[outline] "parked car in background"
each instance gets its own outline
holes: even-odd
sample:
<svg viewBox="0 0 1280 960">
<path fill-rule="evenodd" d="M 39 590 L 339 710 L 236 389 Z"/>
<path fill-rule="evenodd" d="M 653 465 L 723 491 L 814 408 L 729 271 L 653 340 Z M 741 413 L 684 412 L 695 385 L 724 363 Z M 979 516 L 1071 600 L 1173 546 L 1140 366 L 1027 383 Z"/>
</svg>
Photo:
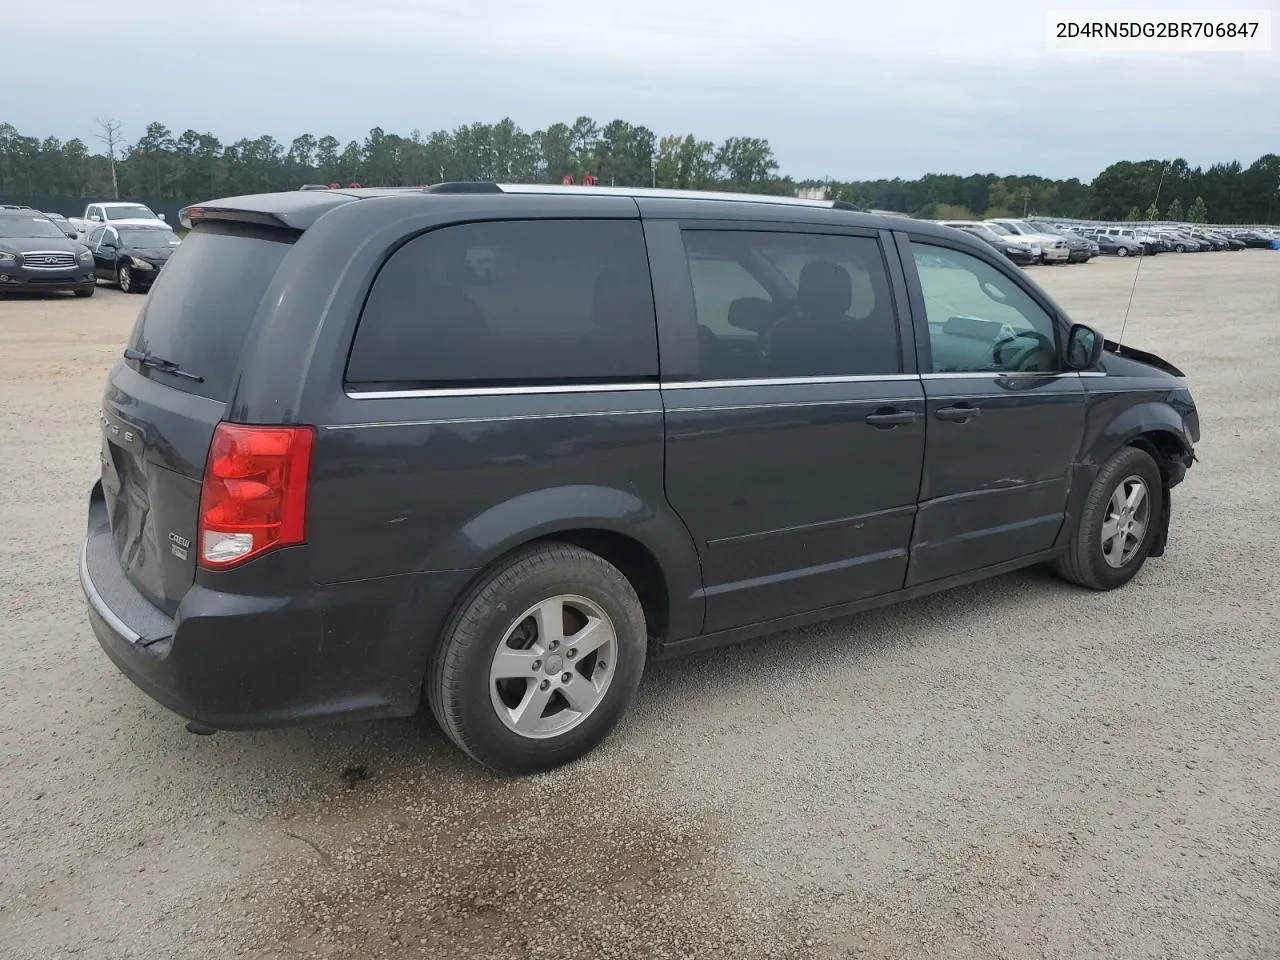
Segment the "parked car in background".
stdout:
<svg viewBox="0 0 1280 960">
<path fill-rule="evenodd" d="M 0 210 L 29 210 L 33 209 L 29 205 L 13 203 L 0 203 Z"/>
<path fill-rule="evenodd" d="M 79 568 L 89 621 L 107 656 L 142 689 L 205 732 L 345 717 L 411 716 L 427 703 L 447 737 L 475 760 L 501 770 L 530 773 L 571 761 L 599 745 L 629 709 L 648 659 L 701 651 L 1050 561 L 1066 580 L 1093 590 L 1119 589 L 1168 544 L 1170 493 L 1193 464 L 1200 419 L 1183 373 L 1169 362 L 1078 324 L 1034 282 L 978 237 L 923 221 L 858 214 L 838 202 L 676 191 L 482 183 L 414 193 L 357 189 L 242 196 L 185 208 L 191 231 L 155 283 L 101 398 L 100 475 L 91 490 Z M 1107 618 L 1115 609 L 1082 596 L 1075 603 Z"/>
<path fill-rule="evenodd" d="M 1181 253 L 1198 252 L 1202 250 L 1202 244 L 1185 234 L 1171 230 L 1155 230 L 1154 235 L 1165 242 L 1174 252 Z"/>
<path fill-rule="evenodd" d="M 1276 241 L 1272 238 L 1261 231 L 1253 230 L 1247 230 L 1243 231 L 1239 231 L 1233 234 L 1234 238 L 1243 243 L 1248 248 L 1271 249 L 1273 245 Z"/>
<path fill-rule="evenodd" d="M 964 231 L 973 235 L 994 247 L 1002 253 L 1012 262 L 1020 266 L 1032 265 L 1040 261 L 1041 249 L 1037 242 L 1019 242 L 995 232 L 988 224 L 975 221 L 935 221 L 940 224 Z"/>
<path fill-rule="evenodd" d="M 72 225 L 82 234 L 88 233 L 94 224 L 123 223 L 138 223 L 156 225 L 166 225 L 164 215 L 156 213 L 143 204 L 130 202 L 98 202 L 87 204 L 82 218 L 69 218 Z"/>
<path fill-rule="evenodd" d="M 56 213 L 44 212 L 44 216 L 53 222 L 60 228 L 69 239 L 79 239 L 79 233 L 64 215 Z"/>
<path fill-rule="evenodd" d="M 175 232 L 166 225 L 155 226 L 144 224 L 122 223 L 95 227 L 84 240 L 93 254 L 96 278 L 116 283 L 124 293 L 140 293 L 146 291 L 167 263 L 171 255 L 181 242 Z"/>
<path fill-rule="evenodd" d="M 1166 252 L 1172 249 L 1166 241 L 1145 231 L 1138 231 L 1132 228 L 1109 227 L 1102 230 L 1106 235 L 1130 240 L 1142 245 L 1145 255 L 1151 255 Z"/>
<path fill-rule="evenodd" d="M 1226 240 L 1218 238 L 1210 234 L 1197 231 L 1189 231 L 1187 235 L 1203 245 L 1206 245 L 1214 251 L 1223 251 L 1227 250 L 1231 247 Z"/>
<path fill-rule="evenodd" d="M 55 291 L 71 291 L 78 297 L 90 297 L 94 291 L 93 257 L 85 245 L 66 236 L 64 231 L 43 214 L 29 208 L 8 207 L 0 210 L 0 293 Z"/>
<path fill-rule="evenodd" d="M 1135 240 L 1109 235 L 1102 231 L 1094 235 L 1094 240 L 1098 245 L 1102 254 L 1114 255 L 1122 257 L 1142 255 L 1145 251 L 1143 245 Z"/>
<path fill-rule="evenodd" d="M 1068 230 L 1063 229 L 1045 221 L 1034 219 L 1023 221 L 1032 229 L 1040 232 L 1048 236 L 1055 236 L 1065 240 L 1068 246 L 1068 262 L 1077 263 L 1086 262 L 1097 252 L 1093 249 L 1095 245 L 1090 241 Z"/>
<path fill-rule="evenodd" d="M 1066 263 L 1070 256 L 1070 249 L 1067 240 L 1055 234 L 1043 234 L 1033 229 L 1022 221 L 1014 219 L 989 219 L 984 222 L 997 233 L 1007 238 L 1022 239 L 1018 242 L 1034 242 L 1041 247 L 1041 263 Z"/>
<path fill-rule="evenodd" d="M 1244 249 L 1244 243 L 1229 235 L 1223 232 L 1217 231 L 1205 231 L 1204 234 L 1212 239 L 1225 245 L 1225 249 L 1233 251 Z"/>
</svg>

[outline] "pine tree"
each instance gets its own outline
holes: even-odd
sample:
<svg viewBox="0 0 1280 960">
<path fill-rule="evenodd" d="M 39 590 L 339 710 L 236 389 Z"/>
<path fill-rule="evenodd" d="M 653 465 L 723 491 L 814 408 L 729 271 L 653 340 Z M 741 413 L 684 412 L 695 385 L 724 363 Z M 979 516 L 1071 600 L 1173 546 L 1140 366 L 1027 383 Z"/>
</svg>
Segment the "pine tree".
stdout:
<svg viewBox="0 0 1280 960">
<path fill-rule="evenodd" d="M 1188 210 L 1187 217 L 1190 222 L 1197 223 L 1206 223 L 1208 220 L 1208 216 L 1206 204 L 1201 196 L 1197 196 Z"/>
<path fill-rule="evenodd" d="M 1177 222 L 1183 220 L 1183 211 L 1180 199 L 1175 198 L 1170 204 L 1167 210 L 1166 216 L 1168 220 Z"/>
</svg>

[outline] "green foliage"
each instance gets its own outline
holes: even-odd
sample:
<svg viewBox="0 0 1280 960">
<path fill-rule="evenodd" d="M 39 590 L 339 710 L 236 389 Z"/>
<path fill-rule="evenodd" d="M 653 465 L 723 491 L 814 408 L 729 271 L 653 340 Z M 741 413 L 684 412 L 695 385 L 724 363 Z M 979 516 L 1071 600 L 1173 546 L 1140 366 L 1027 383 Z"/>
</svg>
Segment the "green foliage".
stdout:
<svg viewBox="0 0 1280 960">
<path fill-rule="evenodd" d="M 1204 223 L 1208 222 L 1208 214 L 1207 207 L 1202 196 L 1196 196 L 1192 204 L 1187 212 L 1187 218 L 1190 222 L 1197 223 Z"/>
<path fill-rule="evenodd" d="M 296 188 L 304 183 L 361 183 L 367 185 L 415 185 L 465 179 L 557 183 L 565 176 L 595 175 L 601 184 L 728 190 L 790 194 L 805 186 L 866 209 L 883 209 L 956 220 L 981 210 L 984 216 L 1106 217 L 1158 217 L 1154 198 L 1174 209 L 1193 210 L 1196 199 L 1223 222 L 1275 222 L 1280 219 L 1280 154 L 1266 154 L 1247 167 L 1235 161 L 1194 169 L 1183 160 L 1119 161 L 1100 172 L 1091 184 L 1026 175 L 928 174 L 916 180 L 795 181 L 784 175 L 767 139 L 731 136 L 719 145 L 690 133 L 662 135 L 619 118 L 602 125 L 589 116 L 528 133 L 510 118 L 405 136 L 374 127 L 362 141 L 341 142 L 329 135 L 301 134 L 285 144 L 267 135 L 226 144 L 210 132 L 187 129 L 177 135 L 162 123 L 149 123 L 135 142 L 118 141 L 115 164 L 120 196 L 143 201 L 174 219 L 179 207 L 213 197 Z M 80 214 L 85 202 L 113 196 L 111 163 L 98 133 L 66 141 L 25 136 L 10 124 L 0 123 L 0 197 L 70 214 Z"/>
<path fill-rule="evenodd" d="M 1155 202 L 1153 201 L 1147 209 L 1145 213 L 1145 219 L 1149 221 L 1155 221 L 1160 218 L 1160 214 Z"/>
<path fill-rule="evenodd" d="M 1137 221 L 1143 219 L 1143 213 L 1137 206 L 1131 208 L 1125 219 L 1129 221 Z"/>
<path fill-rule="evenodd" d="M 1166 214 L 1167 219 L 1173 221 L 1181 221 L 1183 218 L 1183 210 L 1181 202 L 1176 196 L 1168 208 Z"/>
</svg>

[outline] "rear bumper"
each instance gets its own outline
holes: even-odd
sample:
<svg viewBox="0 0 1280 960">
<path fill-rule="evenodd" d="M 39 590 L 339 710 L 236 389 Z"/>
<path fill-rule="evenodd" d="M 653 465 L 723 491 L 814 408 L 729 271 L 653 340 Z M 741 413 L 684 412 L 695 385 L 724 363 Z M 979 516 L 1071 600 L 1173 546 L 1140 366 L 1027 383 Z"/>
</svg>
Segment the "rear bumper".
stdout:
<svg viewBox="0 0 1280 960">
<path fill-rule="evenodd" d="M 172 619 L 134 589 L 121 567 L 100 498 L 91 498 L 89 530 L 81 554 L 79 571 L 92 629 L 105 653 L 128 678 L 155 700 L 178 715 L 217 729 L 247 729 L 290 725 L 323 718 L 407 716 L 417 711 L 427 657 L 453 599 L 470 577 L 470 571 L 410 575 L 252 594 L 225 592 L 197 584 L 189 588 Z M 282 568 L 301 563 L 297 550 L 265 556 L 242 569 L 241 574 L 263 561 L 261 581 L 283 585 Z"/>
</svg>

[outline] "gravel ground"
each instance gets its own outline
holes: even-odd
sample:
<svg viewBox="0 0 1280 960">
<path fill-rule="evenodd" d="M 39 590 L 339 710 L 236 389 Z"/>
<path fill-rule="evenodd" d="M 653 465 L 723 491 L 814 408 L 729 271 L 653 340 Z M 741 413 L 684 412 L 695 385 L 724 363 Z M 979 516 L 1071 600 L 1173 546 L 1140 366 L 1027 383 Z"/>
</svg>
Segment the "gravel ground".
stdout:
<svg viewBox="0 0 1280 960">
<path fill-rule="evenodd" d="M 97 397 L 140 301 L 103 288 L 94 299 L 0 300 L 0 590 L 7 616 L 0 644 L 0 955 L 17 960 L 129 958 L 678 957 L 1280 958 L 1280 660 L 1276 606 L 1280 488 L 1280 255 L 1250 252 L 1157 257 L 1144 263 L 1125 337 L 1187 369 L 1202 413 L 1201 461 L 1176 493 L 1170 552 L 1121 592 L 1095 596 L 1033 570 L 878 612 L 650 668 L 631 718 L 597 753 L 570 768 L 521 781 L 494 779 L 460 758 L 426 719 L 196 738 L 116 672 L 88 631 L 75 572 L 87 492 L 97 464 Z M 1105 260 L 1033 273 L 1077 317 L 1115 336 L 1134 277 L 1135 261 Z"/>
</svg>

